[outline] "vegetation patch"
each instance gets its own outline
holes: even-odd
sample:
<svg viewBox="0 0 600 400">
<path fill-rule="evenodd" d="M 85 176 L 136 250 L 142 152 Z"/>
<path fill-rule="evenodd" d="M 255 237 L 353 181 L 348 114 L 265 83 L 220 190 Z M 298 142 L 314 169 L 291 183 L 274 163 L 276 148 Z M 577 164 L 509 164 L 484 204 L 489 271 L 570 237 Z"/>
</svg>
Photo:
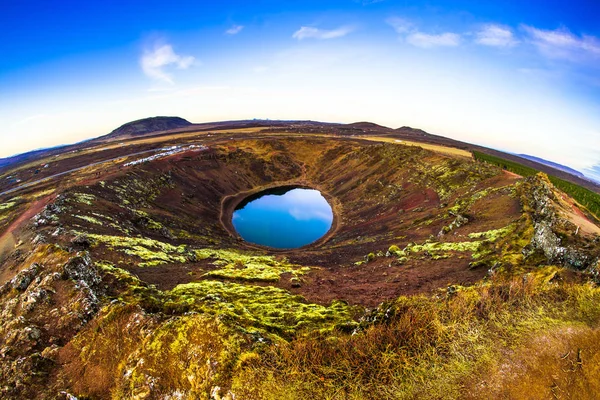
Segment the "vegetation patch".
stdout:
<svg viewBox="0 0 600 400">
<path fill-rule="evenodd" d="M 236 284 L 213 281 L 204 281 L 179 285 L 167 293 L 172 299 L 165 306 L 204 312 L 213 315 L 218 315 L 222 318 L 230 319 L 245 328 L 252 327 L 258 328 L 290 338 L 299 332 L 305 332 L 317 330 L 324 332 L 331 332 L 334 328 L 344 327 L 348 329 L 356 325 L 352 318 L 353 314 L 352 308 L 342 301 L 335 301 L 329 306 L 306 303 L 303 297 L 294 295 L 280 288 Z"/>
<path fill-rule="evenodd" d="M 238 279 L 253 281 L 278 281 L 283 273 L 291 273 L 295 278 L 310 271 L 310 267 L 303 267 L 291 264 L 284 258 L 280 258 L 271 256 L 255 255 L 239 252 L 234 250 L 206 249 L 202 249 L 193 251 L 198 259 L 215 259 L 213 265 L 220 267 L 207 273 L 204 276 L 211 277 Z"/>
<path fill-rule="evenodd" d="M 515 227 L 512 225 L 506 227 L 498 229 L 490 230 L 483 232 L 476 232 L 468 234 L 469 239 L 483 239 L 486 241 L 494 242 L 499 239 L 514 231 Z"/>
<path fill-rule="evenodd" d="M 72 194 L 71 195 L 73 200 L 81 204 L 89 205 L 91 206 L 96 199 L 95 195 L 83 193 L 74 193 Z"/>
<path fill-rule="evenodd" d="M 88 222 L 97 225 L 103 225 L 103 223 L 97 219 L 93 217 L 89 216 L 79 215 L 74 215 L 74 217 Z"/>
<path fill-rule="evenodd" d="M 158 231 L 164 228 L 164 226 L 160 223 L 152 219 L 147 212 L 141 210 L 135 209 L 131 211 L 135 214 L 139 217 L 142 218 L 145 224 L 149 229 Z"/>
<path fill-rule="evenodd" d="M 183 263 L 187 262 L 186 252 L 188 248 L 184 245 L 177 246 L 147 238 L 141 238 L 92 234 L 86 234 L 86 236 L 98 243 L 102 243 L 110 248 L 123 252 L 126 254 L 141 258 L 144 262 L 137 264 L 141 267 L 148 267 L 155 266 L 167 263 Z M 76 234 L 82 234 L 79 232 L 73 232 Z"/>
<path fill-rule="evenodd" d="M 343 334 L 301 338 L 286 344 L 272 345 L 258 357 L 237 370 L 231 389 L 239 398 L 338 398 L 451 399 L 462 398 L 477 388 L 485 374 L 506 357 L 506 348 L 522 347 L 530 335 L 539 335 L 548 330 L 576 327 L 592 329 L 599 323 L 600 311 L 596 305 L 600 298 L 600 290 L 592 285 L 556 284 L 550 277 L 558 272 L 552 267 L 527 278 L 498 279 L 471 287 L 452 287 L 444 294 L 427 298 L 422 296 L 404 297 L 381 306 L 365 318 L 360 330 L 352 335 Z M 594 366 L 584 361 L 580 372 L 573 370 L 581 385 L 574 386 L 584 398 L 592 394 L 598 380 Z M 540 397 L 551 398 L 551 384 L 542 384 L 548 375 L 541 377 L 534 368 L 525 376 L 519 376 L 519 380 L 540 385 Z M 549 360 L 560 367 L 559 356 Z M 526 357 L 535 356 L 524 350 Z M 585 354 L 586 360 L 595 355 Z M 553 368 L 543 365 L 544 370 Z"/>
<path fill-rule="evenodd" d="M 388 250 L 387 256 L 396 256 L 404 262 L 411 253 L 428 253 L 433 260 L 444 259 L 450 257 L 450 252 L 471 252 L 473 259 L 478 259 L 492 252 L 491 245 L 501 239 L 514 232 L 516 228 L 515 224 L 498 229 L 472 233 L 468 235 L 470 239 L 481 239 L 477 240 L 460 242 L 439 242 L 427 241 L 423 244 L 409 243 L 404 249 L 400 250 L 398 246 L 392 245 Z"/>
<path fill-rule="evenodd" d="M 16 203 L 16 201 L 11 201 L 9 202 L 0 204 L 0 211 L 7 210 L 13 207 Z"/>
</svg>

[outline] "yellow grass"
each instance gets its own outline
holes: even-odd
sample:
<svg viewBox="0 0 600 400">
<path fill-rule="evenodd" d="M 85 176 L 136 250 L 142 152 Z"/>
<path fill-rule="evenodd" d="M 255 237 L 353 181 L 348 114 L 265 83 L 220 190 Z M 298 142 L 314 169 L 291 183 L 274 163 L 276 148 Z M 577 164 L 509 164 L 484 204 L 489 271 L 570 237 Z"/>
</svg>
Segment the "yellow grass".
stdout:
<svg viewBox="0 0 600 400">
<path fill-rule="evenodd" d="M 390 143 L 401 144 L 411 146 L 417 146 L 429 150 L 449 155 L 469 158 L 473 158 L 471 152 L 464 150 L 452 147 L 431 144 L 411 141 L 402 140 L 393 138 L 385 137 L 361 136 L 362 140 L 363 139 L 374 141 L 385 142 Z"/>
</svg>

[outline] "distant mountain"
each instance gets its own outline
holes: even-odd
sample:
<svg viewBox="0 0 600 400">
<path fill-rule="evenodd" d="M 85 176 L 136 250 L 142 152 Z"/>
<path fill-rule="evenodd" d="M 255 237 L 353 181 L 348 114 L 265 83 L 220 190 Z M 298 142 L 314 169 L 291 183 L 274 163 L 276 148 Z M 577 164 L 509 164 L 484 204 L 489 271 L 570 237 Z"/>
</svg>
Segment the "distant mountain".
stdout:
<svg viewBox="0 0 600 400">
<path fill-rule="evenodd" d="M 582 178 L 586 178 L 584 174 L 576 170 L 566 166 L 550 161 L 537 157 L 525 154 L 518 154 L 518 156 L 523 158 L 543 164 L 571 174 Z"/>
<path fill-rule="evenodd" d="M 173 117 L 160 116 L 156 117 L 146 118 L 127 123 L 114 130 L 109 134 L 101 137 L 101 139 L 111 139 L 121 137 L 132 137 L 139 136 L 154 132 L 164 131 L 186 127 L 193 124 L 188 121 L 179 117 Z"/>
</svg>

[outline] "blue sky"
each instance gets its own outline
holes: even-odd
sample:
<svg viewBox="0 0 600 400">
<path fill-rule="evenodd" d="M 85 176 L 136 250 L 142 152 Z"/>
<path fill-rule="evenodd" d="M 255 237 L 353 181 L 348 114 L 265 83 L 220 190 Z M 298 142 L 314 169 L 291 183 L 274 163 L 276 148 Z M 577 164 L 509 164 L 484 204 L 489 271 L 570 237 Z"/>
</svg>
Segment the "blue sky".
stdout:
<svg viewBox="0 0 600 400">
<path fill-rule="evenodd" d="M 155 115 L 177 115 L 194 122 L 252 118 L 309 119 L 336 122 L 371 121 L 395 128 L 406 125 L 421 128 L 433 133 L 514 152 L 531 154 L 568 165 L 600 180 L 600 3 L 593 1 L 410 1 L 228 1 L 214 2 L 184 1 L 104 2 L 3 0 L 0 22 L 5 35 L 0 47 L 0 157 L 37 148 L 78 141 L 103 134 L 128 121 Z"/>
</svg>

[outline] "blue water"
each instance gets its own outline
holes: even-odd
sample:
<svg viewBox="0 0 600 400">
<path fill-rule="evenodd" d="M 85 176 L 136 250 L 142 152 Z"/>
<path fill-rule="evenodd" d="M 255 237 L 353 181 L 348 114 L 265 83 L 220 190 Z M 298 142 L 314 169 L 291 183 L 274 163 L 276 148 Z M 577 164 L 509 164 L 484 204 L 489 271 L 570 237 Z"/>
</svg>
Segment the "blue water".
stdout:
<svg viewBox="0 0 600 400">
<path fill-rule="evenodd" d="M 259 197 L 241 205 L 242 207 L 234 211 L 232 221 L 234 228 L 245 241 L 261 245 L 282 249 L 297 248 L 312 243 L 320 238 L 329 231 L 333 220 L 333 213 L 331 207 L 318 190 L 296 188 L 288 190 L 280 190 L 275 194 L 267 192 Z"/>
</svg>

